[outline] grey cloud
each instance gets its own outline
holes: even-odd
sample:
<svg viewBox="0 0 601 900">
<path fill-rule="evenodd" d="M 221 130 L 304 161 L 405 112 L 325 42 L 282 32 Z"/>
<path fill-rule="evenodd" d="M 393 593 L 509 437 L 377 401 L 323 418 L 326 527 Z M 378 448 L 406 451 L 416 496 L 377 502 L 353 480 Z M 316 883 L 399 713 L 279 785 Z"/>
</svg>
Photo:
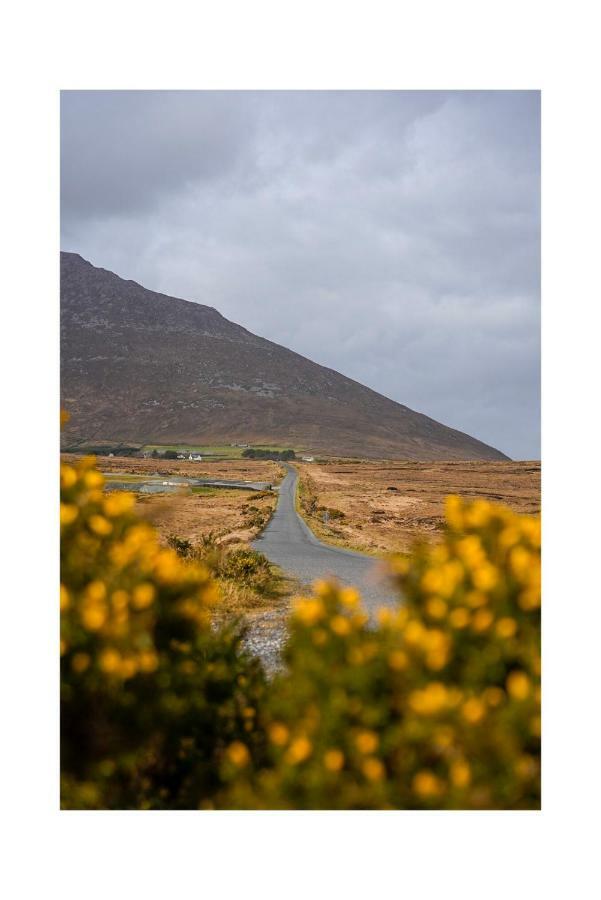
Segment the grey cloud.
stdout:
<svg viewBox="0 0 601 900">
<path fill-rule="evenodd" d="M 139 93 L 67 92 L 62 101 L 62 218 L 63 246 L 148 287 L 209 304 L 247 328 L 347 374 L 393 398 L 489 442 L 515 457 L 539 456 L 540 110 L 536 92 L 147 92 Z"/>
</svg>

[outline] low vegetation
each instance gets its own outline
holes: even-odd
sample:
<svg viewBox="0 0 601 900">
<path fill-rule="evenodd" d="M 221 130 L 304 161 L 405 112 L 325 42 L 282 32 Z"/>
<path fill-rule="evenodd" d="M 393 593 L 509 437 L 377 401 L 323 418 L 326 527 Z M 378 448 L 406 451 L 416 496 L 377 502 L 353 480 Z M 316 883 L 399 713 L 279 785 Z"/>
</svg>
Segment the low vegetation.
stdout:
<svg viewBox="0 0 601 900">
<path fill-rule="evenodd" d="M 165 494 L 137 495 L 136 508 L 143 517 L 157 528 L 162 539 L 165 543 L 170 535 L 175 535 L 195 545 L 200 543 L 205 535 L 211 532 L 218 543 L 224 546 L 247 546 L 269 521 L 277 502 L 277 495 L 272 492 L 251 492 L 239 490 L 208 489 L 181 493 Z"/>
<path fill-rule="evenodd" d="M 228 618 L 268 606 L 279 607 L 284 602 L 289 586 L 277 567 L 270 563 L 264 555 L 246 546 L 232 547 L 219 543 L 218 535 L 210 531 L 196 544 L 171 534 L 166 543 L 182 558 L 193 564 L 199 563 L 205 565 L 215 580 L 220 589 L 222 601 L 216 614 L 221 618 Z"/>
<path fill-rule="evenodd" d="M 443 462 L 330 460 L 317 465 L 307 465 L 297 460 L 295 464 L 299 471 L 299 510 L 315 533 L 325 541 L 371 554 L 385 555 L 391 552 L 407 552 L 416 539 L 439 541 L 444 527 L 444 499 L 451 492 L 468 499 L 503 502 L 516 512 L 536 515 L 540 509 L 540 462 Z"/>
<path fill-rule="evenodd" d="M 439 542 L 418 545 L 409 557 L 396 556 L 391 565 L 404 601 L 400 607 L 382 611 L 376 627 L 369 626 L 355 590 L 317 583 L 313 595 L 296 600 L 285 657 L 286 669 L 268 681 L 257 660 L 244 651 L 240 627 L 216 615 L 220 602 L 219 583 L 260 576 L 264 563 L 256 557 L 240 554 L 227 561 L 218 577 L 210 558 L 216 543 L 208 538 L 198 552 L 181 537 L 163 548 L 151 526 L 136 517 L 132 495 L 102 492 L 103 478 L 89 458 L 61 465 L 61 800 L 63 808 L 92 809 L 252 808 L 429 809 L 539 808 L 540 801 L 540 521 L 488 502 L 449 498 Z"/>
</svg>

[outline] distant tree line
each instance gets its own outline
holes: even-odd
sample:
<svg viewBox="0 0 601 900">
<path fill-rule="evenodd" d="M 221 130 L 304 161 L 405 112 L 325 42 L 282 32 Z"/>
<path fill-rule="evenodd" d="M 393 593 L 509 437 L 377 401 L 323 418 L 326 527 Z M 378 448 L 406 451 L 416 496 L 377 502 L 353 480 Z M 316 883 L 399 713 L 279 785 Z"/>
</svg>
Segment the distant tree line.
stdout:
<svg viewBox="0 0 601 900">
<path fill-rule="evenodd" d="M 281 450 L 283 451 L 269 449 L 249 448 L 242 451 L 242 457 L 253 459 L 264 459 L 285 461 L 297 458 L 296 457 L 295 452 L 291 449 Z"/>
</svg>

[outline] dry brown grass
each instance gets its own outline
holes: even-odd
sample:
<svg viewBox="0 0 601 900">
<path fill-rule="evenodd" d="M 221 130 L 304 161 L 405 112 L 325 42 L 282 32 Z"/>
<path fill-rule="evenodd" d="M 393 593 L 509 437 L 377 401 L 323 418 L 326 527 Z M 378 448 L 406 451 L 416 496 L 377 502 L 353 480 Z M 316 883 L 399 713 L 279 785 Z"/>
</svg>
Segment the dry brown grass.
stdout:
<svg viewBox="0 0 601 900">
<path fill-rule="evenodd" d="M 520 513 L 537 513 L 540 509 L 540 462 L 414 462 L 382 461 L 378 462 L 336 462 L 321 464 L 297 464 L 301 478 L 301 501 L 315 496 L 317 506 L 341 511 L 345 517 L 323 523 L 323 510 L 307 516 L 306 502 L 300 508 L 313 531 L 325 541 L 375 554 L 408 550 L 416 538 L 437 540 L 443 521 L 443 503 L 446 495 L 454 493 L 470 499 L 481 498 L 504 503 Z"/>
<path fill-rule="evenodd" d="M 172 534 L 195 544 L 199 543 L 203 535 L 213 532 L 221 545 L 245 544 L 251 541 L 262 528 L 256 521 L 260 516 L 267 521 L 277 502 L 277 496 L 272 493 L 256 493 L 240 490 L 216 489 L 210 494 L 179 493 L 138 495 L 136 505 L 138 513 L 155 526 L 164 542 Z"/>
</svg>

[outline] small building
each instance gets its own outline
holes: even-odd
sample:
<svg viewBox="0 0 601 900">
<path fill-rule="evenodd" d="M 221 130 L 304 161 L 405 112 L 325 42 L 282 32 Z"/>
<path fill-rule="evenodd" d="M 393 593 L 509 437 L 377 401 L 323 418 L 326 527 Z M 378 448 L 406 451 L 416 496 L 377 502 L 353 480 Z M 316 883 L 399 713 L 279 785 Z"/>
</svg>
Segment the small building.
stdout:
<svg viewBox="0 0 601 900">
<path fill-rule="evenodd" d="M 202 457 L 201 455 L 195 454 L 190 453 L 188 459 L 191 461 L 202 461 Z"/>
</svg>

